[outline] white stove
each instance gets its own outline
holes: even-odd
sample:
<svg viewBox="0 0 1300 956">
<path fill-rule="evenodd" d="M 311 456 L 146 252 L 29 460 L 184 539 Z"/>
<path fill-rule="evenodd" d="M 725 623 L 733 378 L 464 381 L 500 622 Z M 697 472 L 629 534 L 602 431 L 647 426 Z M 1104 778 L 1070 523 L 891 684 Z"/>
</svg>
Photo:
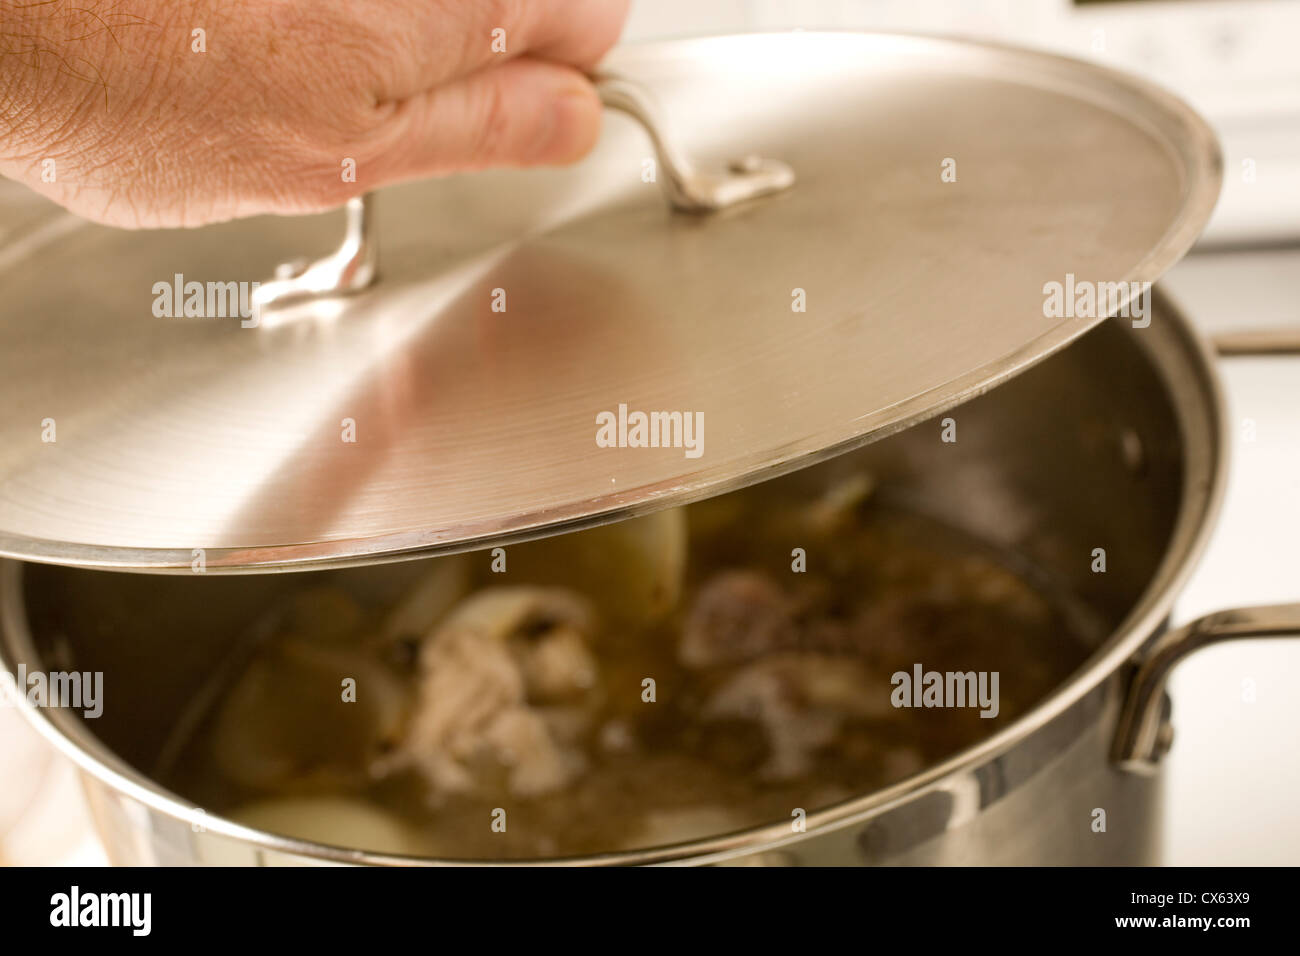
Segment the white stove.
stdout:
<svg viewBox="0 0 1300 956">
<path fill-rule="evenodd" d="M 1179 865 L 1300 864 L 1300 819 L 1294 809 L 1300 793 L 1300 695 L 1300 641 L 1262 640 L 1224 644 L 1193 655 L 1177 668 L 1169 686 L 1174 702 L 1175 747 L 1167 759 L 1166 862 Z M 1175 611 L 1178 624 L 1219 608 L 1300 601 L 1300 355 L 1220 359 L 1232 431 L 1228 491 L 1214 537 Z M 1165 284 L 1199 327 L 1211 334 L 1258 327 L 1300 327 L 1300 249 L 1296 248 L 1193 254 L 1171 272 Z"/>
</svg>

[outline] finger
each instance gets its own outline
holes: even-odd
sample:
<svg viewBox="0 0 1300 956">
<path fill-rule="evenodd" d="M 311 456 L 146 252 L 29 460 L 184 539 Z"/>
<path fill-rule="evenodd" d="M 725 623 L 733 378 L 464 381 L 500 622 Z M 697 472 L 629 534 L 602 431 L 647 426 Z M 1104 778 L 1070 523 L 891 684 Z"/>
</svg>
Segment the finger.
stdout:
<svg viewBox="0 0 1300 956">
<path fill-rule="evenodd" d="M 524 23 L 524 54 L 571 65 L 585 71 L 595 67 L 618 40 L 627 16 L 630 0 L 553 0 L 549 2 L 524 4 L 529 15 L 535 19 Z"/>
<path fill-rule="evenodd" d="M 427 176 L 488 167 L 562 164 L 578 160 L 590 150 L 600 133 L 601 105 L 591 84 L 573 68 L 534 59 L 515 59 L 405 100 L 377 133 L 375 174 L 377 186 Z"/>
<path fill-rule="evenodd" d="M 595 66 L 617 41 L 627 14 L 629 0 L 420 0 L 405 0 L 405 15 L 394 19 L 403 26 L 402 37 L 408 48 L 402 61 L 407 67 L 397 70 L 389 82 L 392 88 L 380 91 L 380 98 L 398 99 L 523 55 L 552 61 L 587 70 Z"/>
</svg>

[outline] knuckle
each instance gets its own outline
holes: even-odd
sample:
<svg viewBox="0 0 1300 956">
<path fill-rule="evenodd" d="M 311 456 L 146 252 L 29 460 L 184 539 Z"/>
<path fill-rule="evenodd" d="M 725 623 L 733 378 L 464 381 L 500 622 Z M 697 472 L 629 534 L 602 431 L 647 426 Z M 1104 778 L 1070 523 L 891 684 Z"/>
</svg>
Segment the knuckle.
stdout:
<svg viewBox="0 0 1300 956">
<path fill-rule="evenodd" d="M 511 120 L 508 99 L 503 85 L 499 80 L 483 84 L 478 96 L 479 101 L 476 105 L 478 124 L 474 138 L 472 153 L 476 166 L 489 164 L 502 158 L 508 148 Z"/>
</svg>

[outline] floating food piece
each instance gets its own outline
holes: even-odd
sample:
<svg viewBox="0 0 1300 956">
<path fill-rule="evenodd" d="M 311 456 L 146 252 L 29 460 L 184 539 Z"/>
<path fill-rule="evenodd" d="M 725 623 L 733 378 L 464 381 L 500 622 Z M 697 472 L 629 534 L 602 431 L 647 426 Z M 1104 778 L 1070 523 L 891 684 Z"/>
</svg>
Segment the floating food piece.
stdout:
<svg viewBox="0 0 1300 956">
<path fill-rule="evenodd" d="M 688 555 L 688 536 L 687 513 L 684 508 L 672 508 L 641 518 L 614 524 L 598 530 L 598 534 L 608 548 L 607 556 L 612 567 L 625 562 L 621 585 L 616 592 L 627 609 L 626 614 L 634 619 L 656 620 L 677 606 L 683 589 Z"/>
<path fill-rule="evenodd" d="M 804 511 L 804 520 L 810 530 L 818 534 L 828 534 L 845 529 L 852 523 L 857 511 L 872 495 L 876 486 L 874 478 L 866 472 L 857 472 L 834 483 Z"/>
<path fill-rule="evenodd" d="M 515 796 L 533 796 L 563 788 L 581 772 L 586 763 L 580 747 L 572 743 L 591 723 L 583 705 L 593 703 L 597 674 L 596 660 L 588 648 L 595 620 L 590 604 L 573 592 L 560 589 L 509 587 L 483 590 L 461 603 L 421 647 L 418 703 L 397 752 L 376 766 L 381 775 L 409 767 L 422 774 L 435 794 L 486 790 L 503 777 L 506 788 Z"/>
<path fill-rule="evenodd" d="M 272 799 L 244 805 L 227 814 L 233 821 L 255 829 L 291 838 L 345 848 L 400 855 L 418 856 L 428 852 L 427 841 L 420 833 L 400 819 L 365 801 L 333 796 Z"/>
<path fill-rule="evenodd" d="M 769 780 L 789 780 L 810 772 L 816 752 L 833 744 L 847 720 L 882 716 L 889 713 L 888 684 L 872 683 L 869 672 L 858 662 L 850 659 L 807 654 L 783 654 L 756 661 L 735 672 L 709 699 L 703 711 L 704 718 L 734 718 L 756 721 L 764 730 L 770 750 L 758 774 Z"/>
<path fill-rule="evenodd" d="M 769 576 L 754 571 L 724 571 L 711 578 L 699 592 L 687 617 L 678 650 L 680 660 L 691 668 L 705 668 L 748 661 L 782 647 L 790 647 L 796 636 L 794 603 Z"/>
<path fill-rule="evenodd" d="M 211 743 L 212 758 L 223 773 L 245 787 L 286 792 L 362 785 L 367 779 L 365 767 L 398 740 L 409 695 L 401 681 L 360 650 L 330 645 L 308 636 L 305 627 L 322 624 L 299 603 L 284 623 L 291 627 L 288 637 L 273 639 L 257 652 L 216 712 Z M 324 626 L 326 638 L 337 638 L 344 629 Z"/>
<path fill-rule="evenodd" d="M 679 602 L 685 577 L 689 541 L 686 508 L 676 508 L 575 533 L 514 546 L 509 549 L 509 575 L 535 582 L 553 582 L 592 595 L 600 595 L 617 628 L 642 627 L 667 615 Z"/>
<path fill-rule="evenodd" d="M 600 728 L 598 739 L 600 748 L 607 753 L 626 753 L 634 750 L 636 746 L 636 739 L 632 729 L 627 721 L 615 719 L 608 722 Z"/>
<path fill-rule="evenodd" d="M 385 617 L 380 629 L 381 642 L 389 643 L 413 635 L 423 637 L 464 597 L 470 585 L 468 559 L 467 555 L 454 555 L 432 559 L 428 562 L 427 570 L 403 596 Z"/>
</svg>

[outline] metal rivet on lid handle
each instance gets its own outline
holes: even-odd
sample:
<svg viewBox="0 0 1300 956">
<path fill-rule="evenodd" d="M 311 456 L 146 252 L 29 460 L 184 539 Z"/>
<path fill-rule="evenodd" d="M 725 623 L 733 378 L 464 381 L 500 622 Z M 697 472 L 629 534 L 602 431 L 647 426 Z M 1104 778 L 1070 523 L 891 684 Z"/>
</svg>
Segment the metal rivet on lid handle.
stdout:
<svg viewBox="0 0 1300 956">
<path fill-rule="evenodd" d="M 787 189 L 796 181 L 793 169 L 783 162 L 751 154 L 731 161 L 724 170 L 714 171 L 698 168 L 673 140 L 652 95 L 644 86 L 609 73 L 591 77 L 604 106 L 629 114 L 643 126 L 655 149 L 665 195 L 672 207 L 681 212 L 711 213 L 748 200 Z M 360 291 L 371 285 L 377 276 L 378 244 L 375 234 L 372 193 L 350 199 L 346 205 L 346 230 L 343 242 L 334 253 L 310 263 L 283 263 L 276 271 L 276 278 L 261 284 L 253 299 L 258 310 L 293 305 L 316 299 Z"/>
</svg>

